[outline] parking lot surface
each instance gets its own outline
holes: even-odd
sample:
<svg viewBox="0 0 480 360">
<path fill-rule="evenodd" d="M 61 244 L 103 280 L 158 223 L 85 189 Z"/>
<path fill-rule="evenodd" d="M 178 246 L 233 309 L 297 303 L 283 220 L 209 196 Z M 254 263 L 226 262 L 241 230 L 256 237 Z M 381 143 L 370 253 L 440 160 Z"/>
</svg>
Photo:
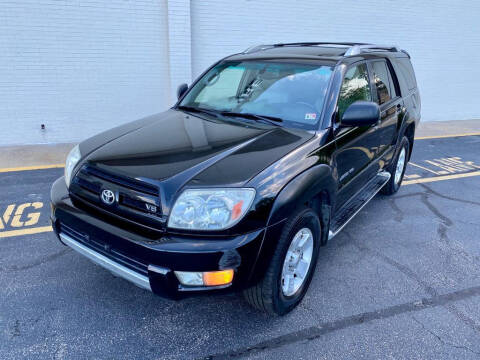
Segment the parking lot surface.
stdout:
<svg viewBox="0 0 480 360">
<path fill-rule="evenodd" d="M 308 293 L 299 307 L 285 317 L 270 317 L 249 307 L 238 294 L 208 295 L 176 302 L 160 298 L 112 275 L 58 242 L 49 225 L 49 190 L 52 182 L 64 172 L 59 168 L 0 172 L 0 359 L 43 358 L 63 359 L 90 358 L 140 359 L 225 359 L 237 358 L 258 359 L 358 359 L 365 358 L 388 359 L 475 359 L 480 356 L 480 135 L 417 140 L 404 184 L 396 195 L 389 197 L 378 195 L 321 251 L 315 275 Z"/>
</svg>

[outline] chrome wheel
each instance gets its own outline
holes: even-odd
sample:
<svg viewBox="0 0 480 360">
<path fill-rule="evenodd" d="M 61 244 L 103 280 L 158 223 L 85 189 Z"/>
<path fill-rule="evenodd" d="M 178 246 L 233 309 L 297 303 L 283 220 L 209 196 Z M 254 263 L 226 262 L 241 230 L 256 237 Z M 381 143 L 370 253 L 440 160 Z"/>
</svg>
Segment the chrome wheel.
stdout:
<svg viewBox="0 0 480 360">
<path fill-rule="evenodd" d="M 313 235 L 311 230 L 305 227 L 298 231 L 293 238 L 287 252 L 283 265 L 281 282 L 282 286 L 282 292 L 284 296 L 292 296 L 300 289 L 306 278 L 311 265 L 313 250 Z"/>
<path fill-rule="evenodd" d="M 406 156 L 406 152 L 405 147 L 402 147 L 402 148 L 397 161 L 397 164 L 395 172 L 395 179 L 394 177 L 395 184 L 397 184 L 398 185 L 401 179 L 405 164 Z"/>
</svg>

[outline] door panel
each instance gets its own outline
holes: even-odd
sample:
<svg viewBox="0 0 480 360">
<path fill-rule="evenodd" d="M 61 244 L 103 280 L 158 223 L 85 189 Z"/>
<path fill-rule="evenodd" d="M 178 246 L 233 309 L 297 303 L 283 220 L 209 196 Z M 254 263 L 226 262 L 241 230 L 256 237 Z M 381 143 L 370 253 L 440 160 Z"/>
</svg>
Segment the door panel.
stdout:
<svg viewBox="0 0 480 360">
<path fill-rule="evenodd" d="M 378 163 L 376 160 L 377 149 L 379 145 L 376 126 L 368 126 L 364 127 L 356 127 L 351 129 L 347 129 L 337 135 L 336 142 L 337 149 L 334 157 L 339 181 L 339 186 L 337 196 L 336 208 L 340 207 L 357 192 L 361 189 L 364 184 L 378 172 Z"/>
<path fill-rule="evenodd" d="M 381 121 L 378 128 L 378 134 L 380 142 L 378 150 L 378 156 L 381 157 L 389 151 L 396 140 L 397 126 L 399 123 L 399 118 L 403 113 L 403 102 L 398 93 L 398 88 L 395 84 L 389 67 L 385 60 L 378 60 L 369 63 L 369 68 L 373 79 L 375 91 L 375 98 L 381 109 Z"/>
<path fill-rule="evenodd" d="M 338 188 L 336 206 L 337 208 L 341 206 L 349 199 L 373 176 L 377 173 L 378 169 L 376 158 L 380 141 L 378 137 L 376 125 L 342 128 L 339 120 L 348 106 L 354 102 L 360 100 L 372 101 L 372 94 L 370 84 L 370 79 L 368 75 L 367 64 L 365 62 L 352 65 L 346 72 L 343 80 L 339 95 L 336 128 L 335 133 L 336 151 L 334 155 L 334 163 L 336 167 L 338 179 Z"/>
<path fill-rule="evenodd" d="M 396 139 L 397 126 L 399 118 L 403 110 L 403 103 L 399 97 L 398 100 L 388 105 L 386 109 L 381 111 L 381 122 L 378 128 L 378 135 L 380 140 L 379 153 L 379 157 L 383 156 L 390 148 L 391 150 L 392 145 Z"/>
</svg>

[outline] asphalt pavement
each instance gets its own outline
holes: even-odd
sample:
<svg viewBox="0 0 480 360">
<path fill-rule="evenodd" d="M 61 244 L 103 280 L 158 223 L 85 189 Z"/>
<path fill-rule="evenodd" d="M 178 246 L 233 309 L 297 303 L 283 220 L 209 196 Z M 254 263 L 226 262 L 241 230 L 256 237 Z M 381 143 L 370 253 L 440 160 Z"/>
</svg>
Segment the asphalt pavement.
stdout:
<svg viewBox="0 0 480 360">
<path fill-rule="evenodd" d="M 49 227 L 49 187 L 64 170 L 59 168 L 0 172 L 0 359 L 80 359 L 91 358 L 114 359 L 388 359 L 479 359 L 480 353 L 480 135 L 417 140 L 403 187 L 392 197 L 378 195 L 321 251 L 315 275 L 307 295 L 299 307 L 285 317 L 271 317 L 249 307 L 238 294 L 210 295 L 178 301 L 165 300 L 116 277 L 58 242 Z"/>
</svg>

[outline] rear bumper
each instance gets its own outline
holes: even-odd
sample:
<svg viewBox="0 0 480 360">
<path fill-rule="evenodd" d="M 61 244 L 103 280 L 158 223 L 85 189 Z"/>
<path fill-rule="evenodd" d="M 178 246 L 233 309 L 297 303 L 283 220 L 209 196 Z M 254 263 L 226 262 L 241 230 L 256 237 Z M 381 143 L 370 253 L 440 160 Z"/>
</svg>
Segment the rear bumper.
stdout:
<svg viewBox="0 0 480 360">
<path fill-rule="evenodd" d="M 142 288 L 149 290 L 164 297 L 175 298 L 208 290 L 242 289 L 262 277 L 268 256 L 259 256 L 265 240 L 269 237 L 273 242 L 278 236 L 282 223 L 249 233 L 230 237 L 181 237 L 163 232 L 156 236 L 129 231 L 109 221 L 102 220 L 98 213 L 94 216 L 86 210 L 76 207 L 71 201 L 64 180 L 61 178 L 54 183 L 51 193 L 52 209 L 51 217 L 53 228 L 60 241 L 104 268 Z M 214 271 L 234 268 L 233 282 L 227 285 L 206 287 L 192 286 L 184 286 L 178 280 L 174 271 Z"/>
</svg>

